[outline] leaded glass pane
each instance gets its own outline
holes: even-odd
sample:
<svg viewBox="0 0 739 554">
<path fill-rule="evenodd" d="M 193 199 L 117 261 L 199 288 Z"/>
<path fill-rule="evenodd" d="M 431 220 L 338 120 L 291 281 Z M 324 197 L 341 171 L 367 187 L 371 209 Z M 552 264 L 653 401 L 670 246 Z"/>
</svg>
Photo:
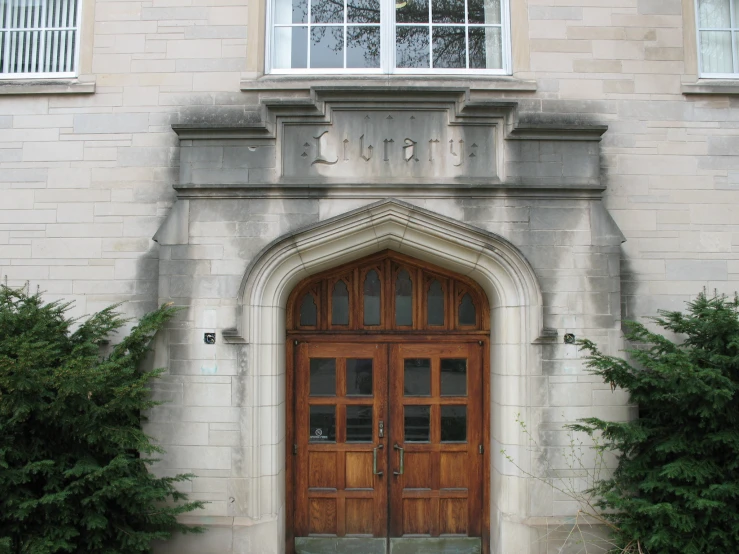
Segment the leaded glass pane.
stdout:
<svg viewBox="0 0 739 554">
<path fill-rule="evenodd" d="M 409 273 L 405 270 L 401 270 L 398 274 L 396 280 L 396 289 L 395 294 L 396 298 L 395 307 L 395 311 L 396 325 L 401 326 L 409 326 L 413 324 L 412 315 L 412 284 Z"/>
<path fill-rule="evenodd" d="M 472 298 L 468 292 L 462 298 L 459 308 L 459 325 L 476 325 L 476 310 Z"/>
<path fill-rule="evenodd" d="M 338 280 L 334 286 L 332 294 L 332 325 L 348 325 L 349 321 L 349 295 L 347 285 L 343 280 Z"/>
<path fill-rule="evenodd" d="M 430 286 L 427 295 L 427 323 L 431 326 L 439 326 L 444 324 L 444 293 L 443 288 L 438 280 L 434 280 Z"/>
<path fill-rule="evenodd" d="M 378 274 L 375 270 L 371 270 L 366 274 L 364 284 L 364 325 L 380 325 L 381 284 Z"/>
<path fill-rule="evenodd" d="M 303 298 L 300 309 L 300 326 L 313 326 L 317 325 L 317 308 L 314 297 L 311 293 L 307 293 Z"/>
</svg>

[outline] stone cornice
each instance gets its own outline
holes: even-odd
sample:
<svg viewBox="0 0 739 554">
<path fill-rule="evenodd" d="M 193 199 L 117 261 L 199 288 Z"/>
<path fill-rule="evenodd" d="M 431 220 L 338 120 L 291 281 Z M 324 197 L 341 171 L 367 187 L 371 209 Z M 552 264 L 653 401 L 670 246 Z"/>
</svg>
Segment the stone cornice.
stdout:
<svg viewBox="0 0 739 554">
<path fill-rule="evenodd" d="M 349 183 L 318 184 L 311 186 L 305 184 L 257 186 L 246 186 L 239 184 L 225 185 L 178 184 L 173 186 L 181 199 L 194 198 L 353 198 L 379 199 L 389 197 L 424 198 L 484 198 L 497 197 L 506 198 L 521 197 L 541 199 L 573 198 L 592 199 L 600 199 L 606 187 L 600 184 L 566 185 L 522 185 L 501 183 L 493 185 L 463 182 L 447 183 L 412 183 L 394 182 L 392 187 L 388 187 L 386 183 L 369 183 L 365 184 Z"/>
</svg>

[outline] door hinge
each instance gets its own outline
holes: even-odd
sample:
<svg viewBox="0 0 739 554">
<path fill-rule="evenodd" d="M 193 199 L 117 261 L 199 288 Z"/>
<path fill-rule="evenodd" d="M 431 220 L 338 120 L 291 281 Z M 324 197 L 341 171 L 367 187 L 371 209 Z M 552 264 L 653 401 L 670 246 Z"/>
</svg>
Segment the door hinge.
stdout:
<svg viewBox="0 0 739 554">
<path fill-rule="evenodd" d="M 297 455 L 298 451 L 298 445 L 295 443 L 293 446 L 293 455 Z"/>
<path fill-rule="evenodd" d="M 481 443 L 478 448 L 479 454 L 483 454 L 484 452 L 484 447 Z"/>
</svg>

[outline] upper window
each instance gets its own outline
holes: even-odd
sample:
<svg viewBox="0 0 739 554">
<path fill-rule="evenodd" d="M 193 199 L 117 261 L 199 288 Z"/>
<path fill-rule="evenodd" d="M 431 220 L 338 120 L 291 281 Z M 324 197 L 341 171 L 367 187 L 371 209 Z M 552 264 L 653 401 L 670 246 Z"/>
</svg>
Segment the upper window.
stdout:
<svg viewBox="0 0 739 554">
<path fill-rule="evenodd" d="M 0 78 L 61 77 L 75 77 L 78 56 L 79 0 L 0 0 Z"/>
<path fill-rule="evenodd" d="M 719 78 L 723 77 L 736 78 L 739 73 L 739 0 L 697 0 L 698 39 L 701 76 Z"/>
<path fill-rule="evenodd" d="M 267 62 L 271 73 L 479 73 L 508 74 L 509 44 L 507 0 L 273 0 L 271 7 L 271 34 L 267 50 Z"/>
</svg>

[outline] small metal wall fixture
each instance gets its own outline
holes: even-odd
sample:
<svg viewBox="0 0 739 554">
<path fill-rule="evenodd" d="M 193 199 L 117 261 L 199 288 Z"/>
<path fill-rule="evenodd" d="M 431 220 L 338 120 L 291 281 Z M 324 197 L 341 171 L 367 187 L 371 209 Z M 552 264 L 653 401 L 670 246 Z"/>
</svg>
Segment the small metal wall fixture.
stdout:
<svg viewBox="0 0 739 554">
<path fill-rule="evenodd" d="M 564 343 L 567 344 L 573 344 L 576 342 L 576 338 L 574 334 L 572 333 L 566 333 L 564 336 Z"/>
<path fill-rule="evenodd" d="M 216 342 L 216 333 L 212 332 L 208 332 L 204 333 L 204 342 L 205 344 L 214 345 Z"/>
</svg>

